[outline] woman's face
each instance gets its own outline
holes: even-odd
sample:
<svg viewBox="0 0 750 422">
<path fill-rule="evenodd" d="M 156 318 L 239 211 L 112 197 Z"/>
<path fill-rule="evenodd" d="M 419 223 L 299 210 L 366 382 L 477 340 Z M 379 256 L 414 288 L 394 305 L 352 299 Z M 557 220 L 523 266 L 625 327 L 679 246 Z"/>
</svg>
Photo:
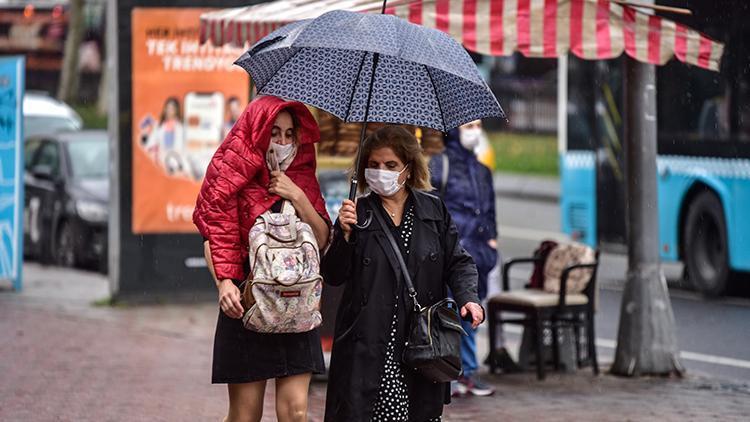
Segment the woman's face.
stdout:
<svg viewBox="0 0 750 422">
<path fill-rule="evenodd" d="M 177 107 L 175 103 L 172 101 L 170 101 L 166 104 L 165 109 L 165 115 L 167 119 L 173 119 L 177 118 Z"/>
<path fill-rule="evenodd" d="M 410 171 L 403 171 L 406 166 L 390 147 L 383 147 L 372 151 L 367 162 L 367 167 L 373 169 L 387 170 L 399 172 L 402 172 L 399 177 L 399 184 L 403 184 L 408 177 L 409 177 Z"/>
<path fill-rule="evenodd" d="M 284 111 L 278 114 L 274 123 L 271 134 L 271 142 L 282 145 L 287 145 L 292 143 L 295 141 L 294 136 L 294 125 L 292 117 L 289 113 Z"/>
</svg>

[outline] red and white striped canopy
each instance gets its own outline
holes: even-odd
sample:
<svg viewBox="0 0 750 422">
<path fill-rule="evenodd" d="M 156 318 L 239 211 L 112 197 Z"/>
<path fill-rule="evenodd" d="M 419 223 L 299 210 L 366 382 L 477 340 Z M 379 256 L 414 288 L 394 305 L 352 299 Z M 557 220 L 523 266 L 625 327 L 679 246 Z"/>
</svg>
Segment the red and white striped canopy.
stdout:
<svg viewBox="0 0 750 422">
<path fill-rule="evenodd" d="M 718 72 L 724 45 L 695 30 L 665 18 L 644 13 L 634 8 L 606 0 L 394 0 L 388 4 L 386 11 L 414 23 L 446 32 L 470 50 L 487 55 L 510 55 L 517 50 L 528 57 L 556 57 L 570 52 L 583 59 L 606 59 L 619 56 L 624 52 L 638 61 L 661 65 L 674 57 L 683 62 Z M 279 0 L 247 7 L 225 9 L 206 13 L 201 16 L 201 41 L 210 41 L 216 45 L 231 44 L 241 46 L 253 43 L 277 28 L 294 21 L 316 17 L 326 12 L 337 9 L 379 13 L 382 2 L 370 0 Z"/>
</svg>

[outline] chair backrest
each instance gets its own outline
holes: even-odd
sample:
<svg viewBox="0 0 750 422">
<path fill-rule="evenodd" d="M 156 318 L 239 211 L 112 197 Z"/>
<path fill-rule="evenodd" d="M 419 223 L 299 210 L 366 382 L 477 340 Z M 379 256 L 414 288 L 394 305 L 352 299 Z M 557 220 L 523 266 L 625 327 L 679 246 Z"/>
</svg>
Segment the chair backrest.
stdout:
<svg viewBox="0 0 750 422">
<path fill-rule="evenodd" d="M 544 266 L 544 280 L 543 289 L 546 291 L 556 293 L 560 291 L 561 279 L 566 268 L 574 265 L 585 264 L 592 264 L 597 262 L 597 257 L 595 251 L 586 245 L 579 243 L 574 242 L 570 243 L 561 243 L 554 247 L 547 257 Z M 569 272 L 566 285 L 566 293 L 580 293 L 585 291 L 595 272 L 593 268 L 579 268 Z"/>
</svg>

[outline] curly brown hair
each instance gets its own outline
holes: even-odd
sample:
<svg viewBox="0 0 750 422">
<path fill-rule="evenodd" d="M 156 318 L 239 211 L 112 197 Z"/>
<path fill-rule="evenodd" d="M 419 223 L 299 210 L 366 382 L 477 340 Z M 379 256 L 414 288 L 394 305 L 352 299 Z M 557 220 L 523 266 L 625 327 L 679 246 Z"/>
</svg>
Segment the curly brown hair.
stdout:
<svg viewBox="0 0 750 422">
<path fill-rule="evenodd" d="M 364 174 L 371 154 L 374 150 L 389 147 L 405 165 L 409 165 L 411 177 L 407 178 L 406 184 L 409 188 L 418 190 L 429 191 L 433 189 L 430 180 L 430 174 L 427 162 L 421 147 L 413 134 L 402 127 L 394 125 L 388 125 L 373 132 L 366 138 L 363 146 L 359 163 L 357 176 L 359 193 L 363 193 L 368 186 Z"/>
</svg>

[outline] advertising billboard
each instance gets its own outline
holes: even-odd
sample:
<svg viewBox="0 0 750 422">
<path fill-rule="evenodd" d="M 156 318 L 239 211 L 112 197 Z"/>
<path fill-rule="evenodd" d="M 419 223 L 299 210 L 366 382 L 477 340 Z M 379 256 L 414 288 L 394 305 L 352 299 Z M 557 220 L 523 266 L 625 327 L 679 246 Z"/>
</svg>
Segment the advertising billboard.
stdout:
<svg viewBox="0 0 750 422">
<path fill-rule="evenodd" d="M 24 94 L 24 57 L 0 57 L 0 280 L 10 281 L 16 290 L 20 290 L 21 284 L 23 249 L 23 233 L 21 216 L 23 212 L 23 174 L 24 170 L 23 151 L 22 103 Z"/>
<path fill-rule="evenodd" d="M 209 9 L 195 8 L 136 8 L 131 13 L 132 33 L 132 232 L 136 234 L 196 233 L 192 220 L 194 204 L 207 166 L 213 154 L 247 103 L 249 92 L 249 78 L 245 71 L 231 63 L 244 51 L 234 47 L 218 47 L 199 43 L 199 14 Z"/>
</svg>

